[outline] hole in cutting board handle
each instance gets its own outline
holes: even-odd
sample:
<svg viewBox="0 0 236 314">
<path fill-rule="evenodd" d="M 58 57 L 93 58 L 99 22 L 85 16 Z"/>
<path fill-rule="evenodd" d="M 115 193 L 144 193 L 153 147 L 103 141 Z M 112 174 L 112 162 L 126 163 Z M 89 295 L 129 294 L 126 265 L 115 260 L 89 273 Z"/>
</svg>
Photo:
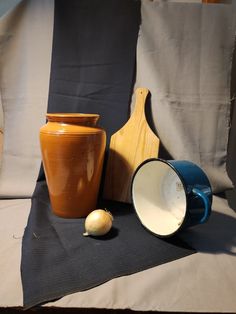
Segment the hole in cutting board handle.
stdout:
<svg viewBox="0 0 236 314">
<path fill-rule="evenodd" d="M 157 135 L 157 131 L 155 125 L 153 116 L 151 106 L 151 94 L 150 92 L 147 96 L 145 103 L 146 103 L 145 108 L 145 116 L 148 124 L 150 128 L 153 132 L 153 133 Z"/>
</svg>

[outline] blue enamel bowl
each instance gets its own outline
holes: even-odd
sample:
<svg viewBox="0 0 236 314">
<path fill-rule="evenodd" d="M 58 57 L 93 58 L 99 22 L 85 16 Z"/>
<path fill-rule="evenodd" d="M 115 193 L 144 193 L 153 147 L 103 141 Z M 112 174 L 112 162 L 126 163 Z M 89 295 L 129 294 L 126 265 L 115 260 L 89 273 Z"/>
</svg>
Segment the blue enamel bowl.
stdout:
<svg viewBox="0 0 236 314">
<path fill-rule="evenodd" d="M 158 158 L 156 159 L 149 159 L 140 164 L 133 175 L 131 187 L 132 201 L 137 215 L 143 226 L 156 235 L 160 237 L 171 237 L 182 229 L 206 222 L 211 214 L 212 198 L 212 191 L 210 183 L 204 171 L 197 165 L 192 162 L 185 160 L 165 160 Z"/>
</svg>

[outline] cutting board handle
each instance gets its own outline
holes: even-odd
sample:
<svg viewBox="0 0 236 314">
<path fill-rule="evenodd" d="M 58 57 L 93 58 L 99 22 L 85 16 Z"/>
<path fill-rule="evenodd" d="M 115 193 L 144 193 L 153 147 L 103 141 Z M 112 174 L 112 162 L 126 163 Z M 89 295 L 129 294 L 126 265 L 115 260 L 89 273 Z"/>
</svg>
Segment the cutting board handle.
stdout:
<svg viewBox="0 0 236 314">
<path fill-rule="evenodd" d="M 133 114 L 132 112 L 132 116 L 133 118 L 138 117 L 136 116 L 143 118 L 141 119 L 146 119 L 145 116 L 145 106 L 147 95 L 149 94 L 149 90 L 146 88 L 137 88 L 135 92 L 136 99 Z"/>
</svg>

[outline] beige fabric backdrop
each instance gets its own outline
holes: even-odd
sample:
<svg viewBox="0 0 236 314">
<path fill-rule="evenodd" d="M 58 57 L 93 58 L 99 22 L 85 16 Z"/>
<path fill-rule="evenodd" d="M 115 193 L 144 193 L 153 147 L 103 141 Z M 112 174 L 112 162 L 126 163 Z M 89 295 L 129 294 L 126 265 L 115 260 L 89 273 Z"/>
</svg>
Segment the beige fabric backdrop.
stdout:
<svg viewBox="0 0 236 314">
<path fill-rule="evenodd" d="M 54 6 L 54 2 L 47 0 L 24 0 L 12 10 L 1 18 L 0 23 L 0 46 L 1 52 L 0 75 L 0 85 L 1 101 L 3 112 L 3 116 L 0 120 L 1 125 L 3 125 L 4 139 L 2 162 L 0 176 L 0 197 L 24 197 L 32 194 L 40 164 L 41 157 L 39 149 L 38 134 L 39 128 L 45 121 L 45 114 L 47 106 L 47 101 L 50 71 L 52 38 Z"/>
<path fill-rule="evenodd" d="M 204 5 L 197 3 L 177 3 L 158 0 L 152 1 L 142 1 L 142 20 L 137 49 L 137 69 L 136 86 L 145 86 L 149 88 L 152 94 L 152 114 L 156 130 L 163 145 L 174 159 L 187 159 L 195 162 L 204 168 L 207 173 L 215 192 L 221 191 L 233 186 L 226 173 L 227 146 L 230 121 L 230 80 L 236 28 L 236 0 L 231 4 L 214 4 Z"/>
</svg>

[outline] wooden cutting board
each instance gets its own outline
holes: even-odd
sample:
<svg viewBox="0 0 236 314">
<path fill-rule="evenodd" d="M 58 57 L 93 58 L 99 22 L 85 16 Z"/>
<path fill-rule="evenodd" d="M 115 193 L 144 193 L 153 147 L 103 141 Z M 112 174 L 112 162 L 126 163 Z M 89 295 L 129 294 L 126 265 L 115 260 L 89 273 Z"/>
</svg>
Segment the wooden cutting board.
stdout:
<svg viewBox="0 0 236 314">
<path fill-rule="evenodd" d="M 105 175 L 105 179 L 103 195 L 105 199 L 131 203 L 131 185 L 132 175 L 140 163 L 149 158 L 155 158 L 158 156 L 159 146 L 159 139 L 150 128 L 147 122 L 145 114 L 145 104 L 146 98 L 149 92 L 147 88 L 138 88 L 136 91 L 136 100 L 134 110 L 130 118 L 126 124 L 111 137 L 107 166 Z"/>
</svg>

